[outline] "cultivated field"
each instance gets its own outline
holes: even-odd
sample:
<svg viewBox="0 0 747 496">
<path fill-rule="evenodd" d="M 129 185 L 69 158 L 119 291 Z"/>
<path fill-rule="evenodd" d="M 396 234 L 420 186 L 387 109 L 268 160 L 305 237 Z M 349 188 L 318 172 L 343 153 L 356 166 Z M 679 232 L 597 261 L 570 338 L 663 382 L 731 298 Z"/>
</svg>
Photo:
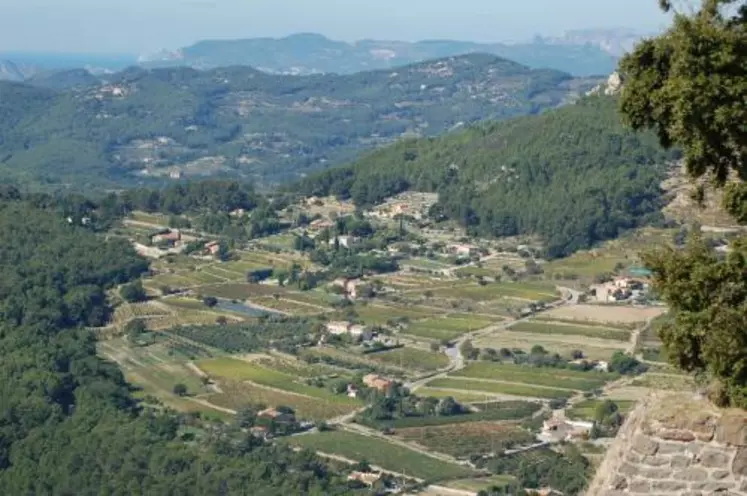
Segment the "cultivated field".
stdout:
<svg viewBox="0 0 747 496">
<path fill-rule="evenodd" d="M 482 379 L 521 383 L 531 385 L 570 389 L 584 391 L 595 389 L 618 377 L 617 375 L 591 371 L 587 372 L 555 368 L 545 368 L 508 364 L 501 364 L 489 362 L 475 362 L 460 371 L 451 374 L 451 376 L 475 379 Z"/>
<path fill-rule="evenodd" d="M 533 283 L 518 282 L 514 283 L 493 283 L 482 286 L 476 283 L 460 284 L 450 288 L 438 289 L 434 292 L 435 297 L 468 299 L 476 301 L 486 301 L 504 297 L 516 298 L 531 301 L 537 301 L 552 300 L 557 298 L 557 293 L 552 285 L 543 283 Z"/>
<path fill-rule="evenodd" d="M 534 440 L 534 435 L 514 424 L 497 422 L 471 422 L 461 424 L 397 429 L 397 436 L 407 441 L 414 442 L 429 449 L 459 458 L 467 457 L 477 454 L 499 453 L 506 449 L 526 444 L 531 444 Z"/>
<path fill-rule="evenodd" d="M 511 326 L 506 330 L 536 334 L 567 335 L 588 337 L 600 339 L 606 339 L 626 342 L 630 340 L 630 331 L 604 327 L 595 327 L 583 325 L 573 325 L 564 323 L 548 321 L 532 321 L 530 322 L 520 322 Z"/>
<path fill-rule="evenodd" d="M 666 309 L 663 307 L 638 307 L 615 305 L 593 305 L 581 304 L 583 305 L 563 306 L 548 311 L 545 315 L 549 318 L 556 318 L 560 320 L 571 320 L 600 323 L 619 324 L 641 323 L 665 313 Z"/>
<path fill-rule="evenodd" d="M 500 330 L 481 337 L 473 341 L 474 346 L 482 348 L 486 347 L 496 349 L 505 347 L 511 349 L 520 349 L 528 352 L 535 345 L 542 345 L 548 352 L 557 353 L 566 358 L 570 358 L 574 350 L 581 350 L 585 357 L 595 360 L 609 360 L 613 353 L 617 351 L 623 351 L 628 348 L 628 343 L 617 341 L 599 339 L 580 336 L 573 336 L 558 334 L 538 334 L 524 333 L 508 330 Z"/>
<path fill-rule="evenodd" d="M 360 401 L 341 395 L 336 395 L 327 389 L 307 385 L 300 381 L 298 377 L 278 371 L 272 368 L 262 366 L 255 362 L 250 362 L 232 358 L 217 358 L 199 361 L 198 366 L 212 377 L 224 378 L 235 381 L 248 381 L 258 385 L 271 388 L 288 393 L 293 393 L 310 398 L 320 399 L 331 403 L 335 403 L 353 408 L 361 405 Z"/>
<path fill-rule="evenodd" d="M 481 329 L 491 325 L 494 321 L 484 318 L 460 316 L 458 317 L 446 316 L 421 320 L 408 325 L 404 333 L 428 339 L 439 340 L 450 340 L 458 337 L 463 334 Z"/>
<path fill-rule="evenodd" d="M 440 369 L 448 366 L 449 362 L 448 358 L 444 354 L 408 347 L 404 347 L 388 351 L 372 353 L 367 354 L 366 357 L 372 360 L 388 365 L 398 366 L 401 368 L 424 371 L 431 371 Z"/>
<path fill-rule="evenodd" d="M 522 397 L 543 399 L 566 398 L 572 397 L 575 393 L 575 391 L 564 389 L 542 388 L 521 384 L 500 382 L 487 380 L 471 380 L 464 378 L 445 378 L 434 380 L 428 383 L 428 387 L 463 391 L 480 392 L 502 396 Z"/>
<path fill-rule="evenodd" d="M 374 465 L 390 470 L 430 481 L 436 481 L 469 477 L 475 473 L 471 469 L 455 464 L 451 464 L 375 437 L 370 437 L 343 431 L 336 431 L 285 438 L 283 442 L 328 454 L 333 454 L 357 461 L 365 460 Z"/>
</svg>

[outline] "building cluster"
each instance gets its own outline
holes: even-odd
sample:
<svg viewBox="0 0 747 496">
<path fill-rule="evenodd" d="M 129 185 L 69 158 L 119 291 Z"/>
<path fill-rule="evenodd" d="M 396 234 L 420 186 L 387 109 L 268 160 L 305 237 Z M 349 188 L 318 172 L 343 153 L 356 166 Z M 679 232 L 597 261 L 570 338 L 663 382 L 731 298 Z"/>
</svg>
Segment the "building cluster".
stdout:
<svg viewBox="0 0 747 496">
<path fill-rule="evenodd" d="M 553 418 L 544 421 L 542 431 L 538 438 L 546 442 L 553 442 L 570 441 L 578 439 L 587 439 L 591 430 L 594 426 L 594 422 L 574 421 L 562 418 Z"/>
<path fill-rule="evenodd" d="M 591 287 L 591 293 L 594 299 L 599 302 L 619 302 L 632 300 L 635 301 L 645 297 L 649 289 L 649 285 L 647 281 L 641 279 L 626 277 L 618 277 L 613 280 L 603 284 L 595 285 Z"/>
</svg>

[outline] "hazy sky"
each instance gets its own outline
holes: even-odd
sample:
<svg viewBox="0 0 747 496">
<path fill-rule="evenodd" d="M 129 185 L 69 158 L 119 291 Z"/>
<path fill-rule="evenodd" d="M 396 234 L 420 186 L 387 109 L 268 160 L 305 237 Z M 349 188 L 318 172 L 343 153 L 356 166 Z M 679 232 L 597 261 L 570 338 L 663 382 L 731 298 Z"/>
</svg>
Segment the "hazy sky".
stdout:
<svg viewBox="0 0 747 496">
<path fill-rule="evenodd" d="M 35 50 L 136 53 L 188 45 L 199 39 L 242 38 L 265 36 L 282 36 L 296 32 L 318 32 L 331 38 L 350 41 L 363 38 L 410 40 L 441 38 L 483 41 L 525 40 L 536 34 L 548 35 L 559 34 L 568 29 L 607 27 L 627 27 L 648 31 L 666 24 L 666 18 L 658 11 L 656 0 L 0 0 L 0 51 Z"/>
</svg>

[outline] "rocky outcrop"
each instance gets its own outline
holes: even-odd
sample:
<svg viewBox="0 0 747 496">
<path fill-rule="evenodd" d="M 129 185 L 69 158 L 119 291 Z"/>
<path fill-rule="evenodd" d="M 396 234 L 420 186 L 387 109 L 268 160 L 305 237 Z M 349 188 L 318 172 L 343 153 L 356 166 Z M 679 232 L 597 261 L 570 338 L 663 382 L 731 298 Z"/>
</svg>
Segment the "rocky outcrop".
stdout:
<svg viewBox="0 0 747 496">
<path fill-rule="evenodd" d="M 613 72 L 608 78 L 606 82 L 599 85 L 594 88 L 586 93 L 587 96 L 592 95 L 596 95 L 603 94 L 608 96 L 617 95 L 621 90 L 623 86 L 623 82 L 622 78 L 618 72 Z"/>
<path fill-rule="evenodd" d="M 705 399 L 686 394 L 660 393 L 640 403 L 630 415 L 607 454 L 587 492 L 587 496 L 657 495 L 664 496 L 700 496 L 713 495 L 726 496 L 747 495 L 747 412 L 740 410 L 725 410 L 716 408 Z"/>
</svg>

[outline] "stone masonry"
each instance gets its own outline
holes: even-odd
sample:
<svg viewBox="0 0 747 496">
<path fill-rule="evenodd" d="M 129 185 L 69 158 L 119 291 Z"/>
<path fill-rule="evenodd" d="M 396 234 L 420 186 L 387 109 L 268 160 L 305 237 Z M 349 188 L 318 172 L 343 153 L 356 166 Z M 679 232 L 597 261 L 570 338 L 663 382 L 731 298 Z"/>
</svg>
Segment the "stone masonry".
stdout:
<svg viewBox="0 0 747 496">
<path fill-rule="evenodd" d="M 587 492 L 586 496 L 613 496 L 636 495 L 667 496 L 747 496 L 747 411 L 732 409 L 718 409 L 706 400 L 691 394 L 659 393 L 641 402 L 629 416 L 609 450 Z"/>
</svg>

